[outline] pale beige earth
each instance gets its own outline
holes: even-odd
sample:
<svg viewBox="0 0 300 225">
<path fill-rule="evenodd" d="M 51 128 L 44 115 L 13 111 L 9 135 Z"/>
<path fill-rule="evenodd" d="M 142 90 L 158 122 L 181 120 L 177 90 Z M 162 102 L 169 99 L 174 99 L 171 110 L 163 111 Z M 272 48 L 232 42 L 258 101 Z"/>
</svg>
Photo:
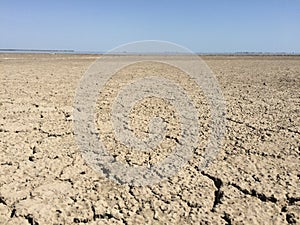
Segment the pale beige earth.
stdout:
<svg viewBox="0 0 300 225">
<path fill-rule="evenodd" d="M 214 162 L 201 172 L 198 168 L 210 131 L 209 120 L 209 111 L 204 97 L 193 88 L 188 89 L 199 112 L 200 143 L 193 158 L 180 172 L 169 179 L 152 186 L 138 187 L 117 184 L 93 170 L 83 158 L 75 141 L 73 123 L 73 103 L 76 89 L 82 76 L 97 56 L 90 55 L 0 54 L 0 61 L 0 198 L 0 224 L 148 224 L 300 224 L 300 72 L 300 56 L 208 56 L 202 57 L 217 77 L 227 105 L 226 122 L 226 134 L 220 150 Z M 134 66 L 115 78 L 104 92 L 99 96 L 97 116 L 97 121 L 100 137 L 116 160 L 133 165 L 155 164 L 172 152 L 172 146 L 176 145 L 179 126 L 174 108 L 160 98 L 148 98 L 138 104 L 132 111 L 132 128 L 140 138 L 147 133 L 147 125 L 152 115 L 161 115 L 169 124 L 167 136 L 161 146 L 149 153 L 131 152 L 118 143 L 112 135 L 112 128 L 108 122 L 109 108 L 117 87 L 126 74 L 142 74 L 141 69 L 174 75 L 170 68 L 149 63 Z M 193 87 L 193 83 L 181 75 L 179 80 L 185 87 Z"/>
</svg>

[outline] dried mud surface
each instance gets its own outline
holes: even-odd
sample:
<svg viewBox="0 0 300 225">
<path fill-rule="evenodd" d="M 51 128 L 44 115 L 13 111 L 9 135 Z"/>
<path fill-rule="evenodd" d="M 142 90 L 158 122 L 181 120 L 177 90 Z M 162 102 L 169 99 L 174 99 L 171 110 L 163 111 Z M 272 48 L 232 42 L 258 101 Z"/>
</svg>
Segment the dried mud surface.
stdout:
<svg viewBox="0 0 300 225">
<path fill-rule="evenodd" d="M 300 224 L 300 86 L 300 57 L 294 56 L 207 56 L 203 57 L 218 79 L 227 106 L 225 139 L 214 163 L 201 172 L 197 166 L 209 133 L 209 117 L 206 104 L 201 95 L 191 91 L 199 112 L 199 124 L 202 134 L 201 146 L 196 150 L 194 158 L 177 174 L 169 179 L 153 186 L 137 187 L 126 185 L 119 185 L 105 178 L 91 168 L 81 155 L 74 139 L 73 118 L 73 102 L 77 86 L 81 77 L 96 57 L 90 55 L 0 54 L 0 61 L 0 224 L 181 224 Z M 131 165 L 158 162 L 170 152 L 169 148 L 175 145 L 178 131 L 178 123 L 174 110 L 162 100 L 153 98 L 146 99 L 132 111 L 132 127 L 139 137 L 147 134 L 147 123 L 153 114 L 162 115 L 170 127 L 164 143 L 150 155 L 144 154 L 133 154 L 119 146 L 112 136 L 112 130 L 106 120 L 109 113 L 109 107 L 118 79 L 99 97 L 97 122 L 101 138 L 116 159 Z M 156 66 L 157 71 L 168 71 L 159 65 Z M 131 68 L 134 74 L 140 68 Z M 181 83 L 186 84 L 188 80 L 183 79 Z"/>
</svg>

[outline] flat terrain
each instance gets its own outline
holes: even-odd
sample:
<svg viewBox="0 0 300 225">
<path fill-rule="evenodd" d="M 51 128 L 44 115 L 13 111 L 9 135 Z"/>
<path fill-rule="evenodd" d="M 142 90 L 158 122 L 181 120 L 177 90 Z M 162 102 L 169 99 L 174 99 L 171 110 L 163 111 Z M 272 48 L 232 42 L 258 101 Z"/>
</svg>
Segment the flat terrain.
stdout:
<svg viewBox="0 0 300 225">
<path fill-rule="evenodd" d="M 83 158 L 74 138 L 73 117 L 73 101 L 79 81 L 96 57 L 92 55 L 10 54 L 0 54 L 0 224 L 130 224 L 300 224 L 300 56 L 206 56 L 202 57 L 217 77 L 226 102 L 226 132 L 223 143 L 215 160 L 203 171 L 198 170 L 198 166 L 209 135 L 209 111 L 202 95 L 191 89 L 191 95 L 199 112 L 199 127 L 202 135 L 194 156 L 185 167 L 169 179 L 154 185 L 139 187 L 117 184 L 93 170 Z M 133 153 L 122 147 L 113 136 L 112 129 L 108 123 L 109 107 L 117 89 L 118 80 L 125 76 L 119 76 L 99 97 L 97 108 L 97 124 L 100 136 L 112 155 L 119 161 L 131 165 L 144 165 L 157 163 L 172 151 L 172 146 L 176 145 L 176 136 L 178 132 L 178 121 L 173 108 L 160 98 L 148 98 L 132 110 L 132 127 L 139 137 L 147 134 L 147 125 L 152 115 L 162 115 L 169 125 L 168 133 L 161 147 L 149 153 Z M 147 64 L 127 69 L 123 74 L 135 74 L 138 70 L 142 77 L 141 67 L 163 73 L 175 74 L 161 65 L 152 65 Z M 182 77 L 182 83 L 189 87 L 189 81 Z"/>
</svg>

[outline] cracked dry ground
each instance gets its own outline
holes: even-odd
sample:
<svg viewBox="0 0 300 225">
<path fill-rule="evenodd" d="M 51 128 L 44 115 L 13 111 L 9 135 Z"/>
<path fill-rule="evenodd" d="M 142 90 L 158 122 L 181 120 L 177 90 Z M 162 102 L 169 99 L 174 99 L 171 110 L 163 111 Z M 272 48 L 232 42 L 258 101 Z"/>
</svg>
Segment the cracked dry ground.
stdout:
<svg viewBox="0 0 300 225">
<path fill-rule="evenodd" d="M 169 179 L 153 186 L 137 187 L 116 184 L 92 170 L 83 159 L 75 142 L 72 121 L 72 106 L 76 88 L 81 77 L 96 57 L 87 55 L 0 54 L 0 78 L 1 82 L 0 97 L 0 224 L 160 224 L 300 224 L 300 173 L 299 169 L 300 139 L 300 123 L 299 119 L 300 101 L 300 57 L 292 56 L 208 56 L 203 57 L 218 79 L 227 104 L 226 127 L 227 131 L 223 144 L 215 161 L 201 173 L 197 166 L 204 147 L 200 145 L 194 157 L 180 172 Z M 207 113 L 199 100 L 201 138 L 204 144 L 208 136 Z M 111 147 L 110 151 L 121 161 L 133 164 L 145 163 L 138 160 L 146 158 L 124 154 Z M 133 126 L 138 126 L 142 118 L 138 109 L 134 109 L 139 122 L 133 121 Z M 171 133 L 167 137 L 166 146 L 172 145 L 175 139 Z M 149 99 L 142 104 L 157 104 L 160 99 Z M 153 107 L 155 112 L 166 111 L 167 106 Z M 113 140 L 107 140 L 108 147 L 113 144 Z M 170 124 L 174 123 L 176 133 L 176 124 L 170 116 Z M 163 155 L 169 151 L 162 148 Z"/>
</svg>

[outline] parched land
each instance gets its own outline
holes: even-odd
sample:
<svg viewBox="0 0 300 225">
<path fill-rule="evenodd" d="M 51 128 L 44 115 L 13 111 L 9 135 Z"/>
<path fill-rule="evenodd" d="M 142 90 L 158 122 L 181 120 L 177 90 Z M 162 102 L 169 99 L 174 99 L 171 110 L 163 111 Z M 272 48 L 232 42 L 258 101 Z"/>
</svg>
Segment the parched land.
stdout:
<svg viewBox="0 0 300 225">
<path fill-rule="evenodd" d="M 169 179 L 154 185 L 138 187 L 126 184 L 120 185 L 98 173 L 84 160 L 75 139 L 73 124 L 73 103 L 76 89 L 82 76 L 97 57 L 93 55 L 41 54 L 0 54 L 0 224 L 138 224 L 300 224 L 300 216 L 300 56 L 202 56 L 217 78 L 226 102 L 226 133 L 220 150 L 214 161 L 202 172 L 198 167 L 210 133 L 209 110 L 202 95 L 191 88 L 190 93 L 199 112 L 200 141 L 192 159 L 176 174 Z M 126 75 L 139 74 L 143 77 L 143 71 L 153 70 L 157 73 L 169 73 L 171 78 L 174 71 L 162 65 L 148 63 L 130 67 L 117 76 L 100 96 L 97 105 L 96 121 L 101 139 L 115 159 L 132 166 L 155 164 L 172 152 L 172 147 L 178 144 L 177 137 L 180 127 L 174 108 L 158 97 L 146 99 L 133 108 L 131 115 L 133 131 L 140 137 L 147 136 L 149 118 L 154 115 L 162 116 L 168 124 L 168 130 L 163 144 L 152 152 L 143 153 L 137 152 L 133 153 L 120 144 L 113 136 L 113 130 L 109 122 L 110 105 L 119 83 Z M 178 71 L 177 77 L 187 88 L 190 80 L 181 77 Z"/>
</svg>

